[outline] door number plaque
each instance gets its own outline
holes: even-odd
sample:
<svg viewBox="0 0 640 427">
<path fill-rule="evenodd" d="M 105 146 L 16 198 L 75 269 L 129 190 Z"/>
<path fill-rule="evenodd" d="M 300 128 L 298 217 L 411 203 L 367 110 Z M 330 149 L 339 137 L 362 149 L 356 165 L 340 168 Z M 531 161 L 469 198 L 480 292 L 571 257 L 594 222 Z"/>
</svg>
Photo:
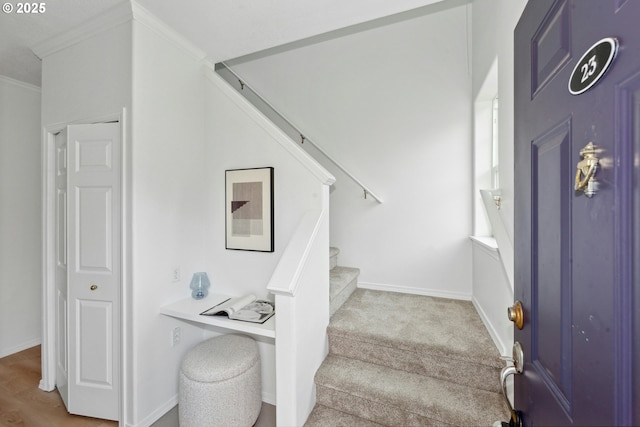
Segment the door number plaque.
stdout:
<svg viewBox="0 0 640 427">
<path fill-rule="evenodd" d="M 616 55 L 618 50 L 618 43 L 617 39 L 609 37 L 601 40 L 592 45 L 589 49 L 580 59 L 573 70 L 568 85 L 568 89 L 572 95 L 578 95 L 586 91 L 597 83 L 608 70 Z"/>
</svg>

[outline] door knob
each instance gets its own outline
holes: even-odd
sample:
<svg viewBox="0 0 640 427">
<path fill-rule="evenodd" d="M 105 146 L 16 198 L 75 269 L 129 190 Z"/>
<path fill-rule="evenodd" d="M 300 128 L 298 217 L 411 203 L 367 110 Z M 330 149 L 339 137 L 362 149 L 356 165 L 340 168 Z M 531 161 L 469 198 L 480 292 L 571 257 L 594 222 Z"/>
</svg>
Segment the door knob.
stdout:
<svg viewBox="0 0 640 427">
<path fill-rule="evenodd" d="M 93 283 L 90 287 L 90 290 L 94 291 L 95 290 L 99 287 L 98 286 L 94 284 Z"/>
<path fill-rule="evenodd" d="M 508 319 L 514 323 L 519 330 L 523 329 L 524 317 L 522 303 L 518 300 L 516 300 L 513 306 L 512 306 L 507 309 Z"/>
</svg>

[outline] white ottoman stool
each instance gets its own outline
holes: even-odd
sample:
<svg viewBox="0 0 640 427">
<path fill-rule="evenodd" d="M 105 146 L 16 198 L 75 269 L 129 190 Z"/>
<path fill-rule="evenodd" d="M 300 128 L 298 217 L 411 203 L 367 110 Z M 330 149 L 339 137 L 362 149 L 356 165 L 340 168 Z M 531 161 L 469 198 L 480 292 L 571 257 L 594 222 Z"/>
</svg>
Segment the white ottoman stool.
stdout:
<svg viewBox="0 0 640 427">
<path fill-rule="evenodd" d="M 215 337 L 202 342 L 188 351 L 181 364 L 179 383 L 179 401 L 178 414 L 181 427 L 201 427 L 212 426 L 237 427 L 252 426 L 257 419 L 261 409 L 261 367 L 257 343 L 251 337 L 237 334 L 228 334 Z"/>
</svg>

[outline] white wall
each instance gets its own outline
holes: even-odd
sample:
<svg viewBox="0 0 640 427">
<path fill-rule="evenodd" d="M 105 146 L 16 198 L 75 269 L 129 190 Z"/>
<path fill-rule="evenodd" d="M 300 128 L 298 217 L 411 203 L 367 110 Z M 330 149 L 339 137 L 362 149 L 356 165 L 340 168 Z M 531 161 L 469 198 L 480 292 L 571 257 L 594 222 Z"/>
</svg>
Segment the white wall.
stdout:
<svg viewBox="0 0 640 427">
<path fill-rule="evenodd" d="M 80 40 L 75 44 L 46 56 L 42 61 L 43 72 L 42 81 L 42 126 L 65 125 L 70 122 L 80 122 L 120 113 L 123 107 L 129 107 L 131 95 L 131 29 L 129 23 L 118 26 L 85 39 Z"/>
<path fill-rule="evenodd" d="M 41 304 L 41 238 L 40 107 L 41 95 L 38 87 L 0 76 L 0 237 L 0 325 L 0 358 L 41 343 L 41 319 L 39 315 Z"/>
<path fill-rule="evenodd" d="M 513 323 L 507 319 L 507 307 L 513 305 L 513 292 L 505 271 L 502 267 L 497 249 L 490 244 L 483 243 L 484 239 L 473 240 L 473 303 L 501 355 L 510 357 L 513 343 Z"/>
<path fill-rule="evenodd" d="M 215 85 L 209 82 L 206 87 L 207 95 L 207 150 L 206 154 L 209 214 L 204 231 L 207 237 L 206 260 L 214 289 L 223 293 L 238 294 L 260 291 L 266 295 L 266 287 L 281 255 L 305 211 L 322 208 L 322 185 L 301 163 L 294 159 L 284 147 L 256 120 L 241 109 L 240 105 L 227 96 Z M 275 251 L 271 253 L 225 250 L 225 170 L 261 167 L 274 166 Z"/>
<path fill-rule="evenodd" d="M 206 98 L 207 148 L 206 152 L 209 213 L 205 232 L 207 237 L 206 260 L 212 280 L 212 287 L 215 291 L 231 295 L 241 295 L 251 292 L 263 297 L 267 295 L 267 286 L 278 263 L 301 219 L 307 211 L 326 209 L 328 191 L 319 175 L 324 175 L 308 156 L 267 120 L 210 68 L 207 72 Z M 274 253 L 225 250 L 225 170 L 274 166 L 274 183 L 275 249 Z M 326 321 L 318 335 L 317 326 L 324 324 L 318 318 L 315 327 L 307 328 L 293 327 L 292 331 L 308 330 L 305 342 L 312 344 L 305 347 L 293 337 L 280 337 L 278 327 L 276 333 L 279 351 L 295 364 L 303 359 L 307 366 L 317 362 L 314 369 L 295 376 L 296 383 L 306 385 L 310 383 L 324 353 L 315 352 L 318 341 L 324 345 Z M 323 294 L 328 308 L 329 297 L 328 238 L 328 226 L 324 225 L 317 238 L 325 248 L 318 261 L 315 257 L 312 266 L 325 265 L 323 273 L 314 274 L 311 280 L 302 281 L 306 285 L 320 283 L 314 289 L 301 291 L 293 303 L 306 308 L 300 298 Z M 276 405 L 275 346 L 260 339 L 263 388 L 263 400 Z M 297 413 L 296 399 L 306 401 L 310 398 L 305 389 L 298 390 L 294 400 L 286 400 L 286 394 L 292 390 L 278 389 L 278 413 Z M 289 365 L 286 372 L 279 375 L 279 381 L 297 367 Z M 307 302 L 315 310 L 320 310 L 323 304 Z M 277 306 L 287 298 L 276 299 Z M 282 306 L 282 315 L 288 314 Z M 298 365 L 297 370 L 305 369 Z M 275 321 L 283 322 L 280 317 Z"/>
<path fill-rule="evenodd" d="M 473 38 L 473 99 L 476 99 L 482 88 L 483 83 L 490 72 L 493 61 L 497 58 L 498 66 L 498 91 L 500 99 L 499 122 L 499 150 L 500 178 L 502 193 L 501 215 L 508 231 L 509 236 L 513 242 L 514 176 L 514 149 L 513 145 L 514 121 L 513 104 L 514 100 L 513 51 L 513 32 L 527 1 L 523 0 L 474 0 L 472 18 Z"/>
<path fill-rule="evenodd" d="M 204 253 L 206 236 L 203 232 L 207 219 L 207 184 L 204 129 L 204 80 L 200 63 L 200 58 L 157 30 L 154 22 L 133 20 L 133 50 L 131 184 L 132 275 L 130 288 L 127 293 L 130 299 L 130 347 L 126 354 L 132 379 L 125 404 L 130 405 L 126 422 L 131 425 L 148 425 L 177 403 L 179 363 L 187 350 L 203 338 L 203 330 L 191 324 L 159 314 L 159 308 L 166 303 L 190 296 L 189 282 L 194 271 L 207 271 Z M 170 338 L 174 327 L 181 327 L 181 340 L 174 348 Z M 172 282 L 173 268 L 180 268 L 181 280 Z"/>
<path fill-rule="evenodd" d="M 340 264 L 361 268 L 360 286 L 468 299 L 471 295 L 471 250 L 468 238 L 471 232 L 471 190 L 472 174 L 471 151 L 471 80 L 467 47 L 467 6 L 441 7 L 435 14 L 424 13 L 377 27 L 332 38 L 326 37 L 312 44 L 234 62 L 233 69 L 303 131 L 305 136 L 321 146 L 385 201 L 380 205 L 371 199 L 364 200 L 362 191 L 339 171 L 323 162 L 338 179 L 331 193 L 331 244 L 341 248 Z"/>
<path fill-rule="evenodd" d="M 132 320 L 133 330 L 130 355 L 134 382 L 130 391 L 132 416 L 126 421 L 133 425 L 148 425 L 176 403 L 178 372 L 183 353 L 200 340 L 225 331 L 205 328 L 158 314 L 159 306 L 190 295 L 189 282 L 194 271 L 207 271 L 211 281 L 210 292 L 241 295 L 251 292 L 266 297 L 266 286 L 276 265 L 298 222 L 306 210 L 321 208 L 322 184 L 264 128 L 264 123 L 246 112 L 238 103 L 244 100 L 231 99 L 206 77 L 200 57 L 166 36 L 154 26 L 135 20 L 133 26 L 133 60 L 132 227 L 133 237 Z M 225 250 L 225 169 L 274 166 L 275 196 L 275 253 Z M 275 404 L 275 349 L 272 340 L 259 340 L 263 371 L 263 399 Z M 171 348 L 170 335 L 175 326 L 182 327 L 181 343 Z M 182 271 L 182 280 L 177 283 L 171 281 L 172 270 L 177 267 Z"/>
<path fill-rule="evenodd" d="M 513 283 L 509 282 L 513 275 L 513 248 L 514 170 L 513 124 L 514 120 L 513 105 L 514 94 L 513 87 L 513 31 L 527 0 L 474 0 L 472 17 L 473 37 L 473 97 L 477 109 L 493 94 L 487 92 L 487 85 L 495 84 L 497 63 L 497 89 L 499 100 L 499 161 L 501 196 L 501 207 L 498 213 L 511 244 L 500 244 L 499 252 L 507 264 L 504 268 L 497 253 L 478 243 L 473 244 L 473 302 L 490 332 L 500 352 L 506 356 L 510 355 L 513 338 L 513 326 L 507 319 L 506 308 L 513 303 Z M 483 209 L 479 193 L 474 194 L 477 207 Z M 481 111 L 476 111 L 476 119 L 482 116 Z M 475 138 L 481 138 L 480 133 L 476 132 Z"/>
</svg>

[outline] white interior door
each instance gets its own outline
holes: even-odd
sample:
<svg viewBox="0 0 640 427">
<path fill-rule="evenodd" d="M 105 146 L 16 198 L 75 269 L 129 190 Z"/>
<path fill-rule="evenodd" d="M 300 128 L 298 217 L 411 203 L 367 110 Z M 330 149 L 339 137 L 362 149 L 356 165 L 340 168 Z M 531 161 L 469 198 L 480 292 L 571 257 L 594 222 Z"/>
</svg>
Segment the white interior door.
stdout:
<svg viewBox="0 0 640 427">
<path fill-rule="evenodd" d="M 56 386 L 64 403 L 68 408 L 68 334 L 67 321 L 68 317 L 67 278 L 67 160 L 67 133 L 66 129 L 55 136 L 55 269 L 55 316 L 56 346 L 55 355 L 56 377 Z"/>
<path fill-rule="evenodd" d="M 75 414 L 114 420 L 118 419 L 120 379 L 120 342 L 121 242 L 120 127 L 118 123 L 68 126 L 68 152 L 69 166 L 67 171 L 68 193 L 68 364 L 68 412 Z"/>
</svg>

